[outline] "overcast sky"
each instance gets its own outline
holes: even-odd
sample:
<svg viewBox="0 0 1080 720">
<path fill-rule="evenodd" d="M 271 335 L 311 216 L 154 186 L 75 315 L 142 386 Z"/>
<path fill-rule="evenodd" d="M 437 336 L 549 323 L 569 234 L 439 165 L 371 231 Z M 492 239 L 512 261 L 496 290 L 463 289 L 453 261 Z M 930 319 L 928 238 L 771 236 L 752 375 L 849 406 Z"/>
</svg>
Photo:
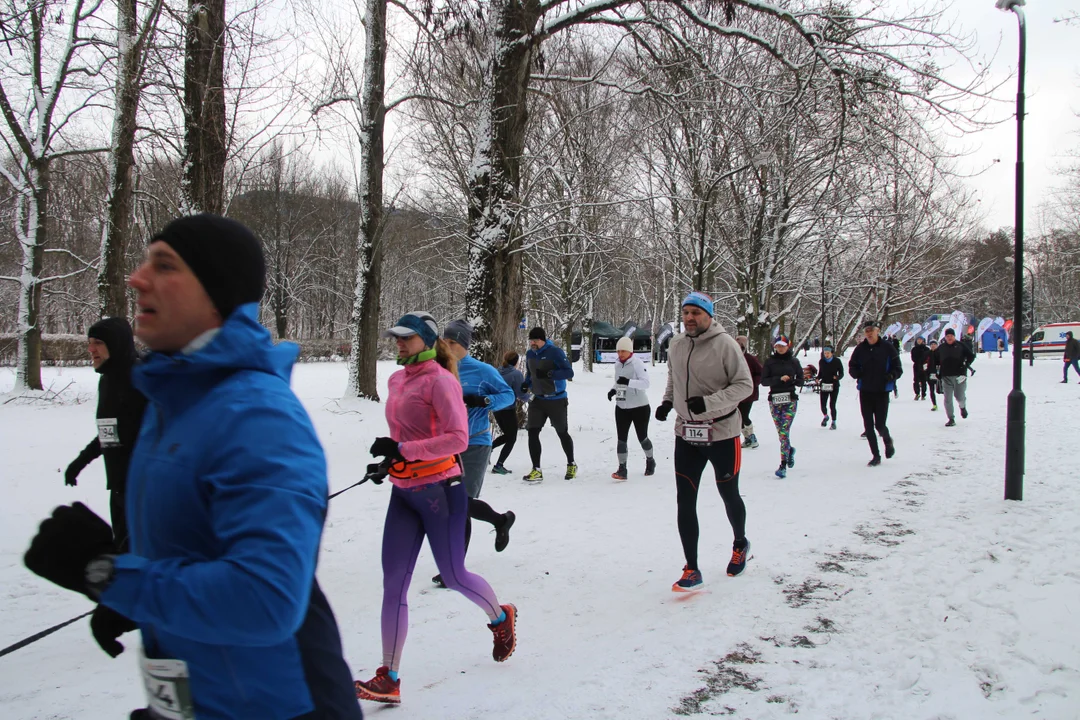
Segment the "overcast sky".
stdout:
<svg viewBox="0 0 1080 720">
<path fill-rule="evenodd" d="M 1080 26 L 1053 22 L 1054 18 L 1080 11 L 1080 0 L 1029 0 L 1024 8 L 1027 19 L 1027 100 L 1025 126 L 1025 224 L 1028 235 L 1038 232 L 1038 211 L 1047 194 L 1059 179 L 1053 174 L 1065 162 L 1070 151 L 1080 152 Z M 992 116 L 1009 116 L 1009 121 L 957 144 L 959 150 L 964 144 L 975 151 L 960 163 L 969 172 L 986 171 L 967 182 L 977 191 L 981 209 L 988 227 L 1012 226 L 1014 215 L 1014 179 L 1016 151 L 1015 105 L 1016 75 L 997 94 L 1010 105 L 992 108 Z M 1018 30 L 1015 15 L 995 9 L 995 0 L 953 0 L 952 7 L 965 27 L 977 32 L 979 56 L 989 62 L 999 80 L 1016 71 L 1018 56 Z"/>
</svg>

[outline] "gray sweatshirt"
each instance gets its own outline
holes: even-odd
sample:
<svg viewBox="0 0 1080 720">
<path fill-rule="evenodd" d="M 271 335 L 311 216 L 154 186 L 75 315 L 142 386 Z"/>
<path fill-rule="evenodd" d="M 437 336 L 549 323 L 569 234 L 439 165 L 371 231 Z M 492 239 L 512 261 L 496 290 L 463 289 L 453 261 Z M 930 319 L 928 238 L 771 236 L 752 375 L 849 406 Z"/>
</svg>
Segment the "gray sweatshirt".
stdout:
<svg viewBox="0 0 1080 720">
<path fill-rule="evenodd" d="M 647 369 L 643 361 L 634 355 L 626 363 L 616 360 L 614 375 L 616 379 L 624 377 L 629 379 L 629 385 L 612 385 L 617 392 L 621 389 L 625 389 L 625 398 L 621 398 L 616 394 L 616 403 L 619 408 L 630 409 L 649 405 L 649 399 L 646 391 L 650 384 L 647 374 Z"/>
</svg>

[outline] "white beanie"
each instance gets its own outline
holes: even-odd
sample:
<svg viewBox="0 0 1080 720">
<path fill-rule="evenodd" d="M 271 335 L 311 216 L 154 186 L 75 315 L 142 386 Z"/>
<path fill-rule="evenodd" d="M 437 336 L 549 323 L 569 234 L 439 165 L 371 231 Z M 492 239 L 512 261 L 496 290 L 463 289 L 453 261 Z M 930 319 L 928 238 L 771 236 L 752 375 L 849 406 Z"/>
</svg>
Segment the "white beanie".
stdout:
<svg viewBox="0 0 1080 720">
<path fill-rule="evenodd" d="M 616 351 L 620 351 L 633 352 L 633 342 L 631 338 L 627 337 L 623 337 L 618 340 L 616 347 Z"/>
</svg>

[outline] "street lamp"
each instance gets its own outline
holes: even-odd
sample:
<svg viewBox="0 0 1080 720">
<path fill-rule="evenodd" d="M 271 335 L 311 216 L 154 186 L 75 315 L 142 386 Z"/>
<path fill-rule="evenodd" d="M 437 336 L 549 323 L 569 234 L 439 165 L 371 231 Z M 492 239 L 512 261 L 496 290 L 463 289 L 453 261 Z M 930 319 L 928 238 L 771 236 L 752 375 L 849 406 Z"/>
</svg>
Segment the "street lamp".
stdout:
<svg viewBox="0 0 1080 720">
<path fill-rule="evenodd" d="M 1029 367 L 1033 367 L 1034 352 L 1033 351 L 1033 340 L 1032 336 L 1036 327 L 1036 277 L 1033 271 L 1026 264 L 1022 267 L 1030 275 L 1030 308 L 1029 319 L 1031 328 L 1029 332 Z M 1022 349 L 1022 341 L 1018 334 L 1014 334 L 1015 344 L 1020 344 Z M 1005 261 L 1011 264 L 1015 262 L 1014 258 L 1005 258 Z"/>
<path fill-rule="evenodd" d="M 1015 175 L 1014 308 L 1013 316 L 1016 338 L 1022 338 L 1023 248 L 1023 128 L 1025 109 L 1026 34 L 1025 17 L 1022 8 L 1026 0 L 997 0 L 996 7 L 1004 11 L 1011 11 L 1017 16 L 1019 33 L 1018 89 L 1016 98 L 1017 144 L 1017 155 Z M 1013 351 L 1013 387 L 1008 397 L 1007 408 L 1005 475 L 1005 500 L 1022 500 L 1025 457 L 1025 398 L 1022 388 L 1022 353 Z"/>
</svg>

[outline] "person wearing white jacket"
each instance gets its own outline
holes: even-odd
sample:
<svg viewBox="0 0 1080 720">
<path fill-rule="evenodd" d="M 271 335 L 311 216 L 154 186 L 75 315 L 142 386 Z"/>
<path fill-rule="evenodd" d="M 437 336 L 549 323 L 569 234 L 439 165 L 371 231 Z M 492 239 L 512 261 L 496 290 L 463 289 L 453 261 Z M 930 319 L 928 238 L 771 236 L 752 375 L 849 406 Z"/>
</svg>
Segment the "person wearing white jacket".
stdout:
<svg viewBox="0 0 1080 720">
<path fill-rule="evenodd" d="M 647 390 L 650 384 L 644 362 L 633 354 L 633 342 L 628 336 L 618 339 L 616 347 L 618 359 L 615 365 L 615 381 L 607 396 L 610 402 L 614 397 L 616 404 L 615 414 L 617 433 L 617 453 L 619 466 L 612 478 L 619 481 L 627 480 L 628 438 L 630 426 L 634 426 L 638 439 L 646 456 L 645 476 L 652 476 L 655 472 L 655 461 L 653 455 L 653 446 L 648 436 L 648 429 L 651 412 Z"/>
</svg>

